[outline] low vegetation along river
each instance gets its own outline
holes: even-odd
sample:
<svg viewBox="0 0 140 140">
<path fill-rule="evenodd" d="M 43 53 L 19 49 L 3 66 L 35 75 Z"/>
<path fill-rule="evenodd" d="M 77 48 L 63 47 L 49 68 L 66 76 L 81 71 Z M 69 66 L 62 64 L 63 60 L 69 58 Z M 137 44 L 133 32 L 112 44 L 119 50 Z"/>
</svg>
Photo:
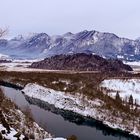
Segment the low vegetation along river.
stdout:
<svg viewBox="0 0 140 140">
<path fill-rule="evenodd" d="M 30 104 L 20 90 L 17 90 L 12 88 L 1 86 L 1 87 L 4 92 L 5 96 L 6 96 L 16 103 L 18 107 L 22 110 L 30 110 L 31 113 L 34 120 L 44 129 L 52 134 L 57 137 L 63 137 L 67 138 L 69 136 L 74 135 L 76 136 L 78 140 L 130 140 L 134 139 L 133 140 L 136 138 L 131 138 L 120 133 L 104 127 L 102 124 L 97 124 L 96 122 L 92 121 L 90 125 L 90 120 L 88 123 L 84 123 L 80 124 L 80 123 L 77 124 L 71 121 L 72 118 L 68 117 L 66 118 L 68 119 L 63 118 L 60 114 L 53 113 L 50 111 L 46 109 L 41 108 L 37 105 Z"/>
</svg>

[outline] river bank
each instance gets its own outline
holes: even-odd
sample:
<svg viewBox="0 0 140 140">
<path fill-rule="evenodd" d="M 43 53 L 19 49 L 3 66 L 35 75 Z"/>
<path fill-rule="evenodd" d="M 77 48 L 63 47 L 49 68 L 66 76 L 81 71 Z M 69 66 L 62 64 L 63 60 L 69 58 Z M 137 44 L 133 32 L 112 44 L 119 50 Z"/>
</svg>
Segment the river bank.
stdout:
<svg viewBox="0 0 140 140">
<path fill-rule="evenodd" d="M 4 89 L 0 88 L 0 139 L 2 140 L 6 139 L 15 140 L 34 140 L 32 139 L 39 140 L 51 140 L 49 139 L 56 140 L 65 140 L 67 139 L 59 138 L 52 138 L 52 135 L 39 126 L 33 119 L 29 109 L 28 111 L 28 109 L 23 111 L 23 110 L 21 111 L 17 105 L 4 95 L 3 90 Z"/>
<path fill-rule="evenodd" d="M 103 108 L 102 107 L 104 103 L 104 102 L 98 99 L 96 100 L 90 100 L 85 96 L 83 96 L 79 94 L 71 95 L 71 94 L 53 90 L 45 88 L 36 84 L 27 84 L 23 90 L 22 90 L 25 94 L 26 95 L 32 98 L 38 99 L 42 101 L 46 102 L 51 105 L 54 105 L 55 108 L 57 108 L 74 112 L 86 117 L 90 117 L 102 122 L 104 124 L 111 128 L 120 130 L 126 132 L 131 135 L 134 135 L 140 137 L 140 134 L 136 127 L 134 127 L 130 124 L 132 124 L 131 120 L 127 120 L 125 121 L 130 121 L 126 124 L 122 124 L 123 118 L 114 116 L 112 115 L 111 111 L 108 110 Z"/>
</svg>

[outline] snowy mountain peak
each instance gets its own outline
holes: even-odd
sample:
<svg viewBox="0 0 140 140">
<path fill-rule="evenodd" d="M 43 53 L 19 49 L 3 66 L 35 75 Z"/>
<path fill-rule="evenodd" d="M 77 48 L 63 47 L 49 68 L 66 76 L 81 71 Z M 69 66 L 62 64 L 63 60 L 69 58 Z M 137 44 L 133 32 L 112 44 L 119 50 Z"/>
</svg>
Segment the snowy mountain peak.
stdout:
<svg viewBox="0 0 140 140">
<path fill-rule="evenodd" d="M 136 41 L 140 42 L 140 37 L 139 37 L 134 41 Z"/>
<path fill-rule="evenodd" d="M 65 33 L 63 36 L 65 37 L 75 35 L 73 33 L 69 32 Z"/>
<path fill-rule="evenodd" d="M 116 35 L 112 33 L 108 33 L 100 32 L 93 30 L 91 31 L 85 30 L 74 34 L 70 32 L 68 32 L 65 34 L 61 35 L 49 36 L 49 35 L 45 33 L 41 33 L 33 34 L 32 35 L 27 37 L 27 38 L 21 35 L 11 40 L 0 40 L 0 52 L 7 55 L 12 56 L 14 55 L 16 57 L 18 54 L 18 57 L 30 57 L 34 58 L 39 57 L 48 57 L 61 54 L 65 54 L 86 53 L 93 53 L 102 56 L 106 58 L 119 58 L 123 60 L 130 61 L 139 61 L 140 59 L 140 41 L 136 40 L 132 40 L 124 38 L 121 38 Z M 117 57 L 120 56 L 122 57 Z"/>
<path fill-rule="evenodd" d="M 45 33 L 39 33 L 31 37 L 31 39 L 40 39 L 38 38 L 43 39 L 49 39 L 51 37 Z"/>
<path fill-rule="evenodd" d="M 23 35 L 18 35 L 18 36 L 10 40 L 16 41 L 20 41 L 25 39 L 24 38 Z"/>
</svg>

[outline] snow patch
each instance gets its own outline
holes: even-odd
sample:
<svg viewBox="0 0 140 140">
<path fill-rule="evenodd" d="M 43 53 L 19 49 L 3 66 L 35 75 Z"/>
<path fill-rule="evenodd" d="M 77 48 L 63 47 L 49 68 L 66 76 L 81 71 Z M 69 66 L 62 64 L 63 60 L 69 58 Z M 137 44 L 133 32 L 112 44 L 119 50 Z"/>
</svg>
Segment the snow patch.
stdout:
<svg viewBox="0 0 140 140">
<path fill-rule="evenodd" d="M 28 96 L 34 98 L 39 99 L 48 103 L 55 106 L 56 108 L 63 109 L 76 112 L 84 116 L 95 116 L 96 112 L 97 111 L 93 108 L 96 106 L 99 106 L 103 103 L 99 100 L 90 100 L 84 96 L 77 93 L 76 95 L 71 95 L 71 94 L 59 91 L 55 91 L 55 90 L 43 87 L 36 84 L 27 84 L 23 90 L 24 93 Z"/>
<path fill-rule="evenodd" d="M 128 62 L 126 62 L 124 61 L 125 64 L 132 66 L 140 66 L 140 61 Z"/>
<path fill-rule="evenodd" d="M 9 129 L 11 129 L 10 132 L 11 133 L 6 133 L 1 135 L 6 139 L 11 140 L 17 140 L 17 138 L 13 136 L 16 135 L 18 133 L 15 129 L 11 128 Z M 6 128 L 1 124 L 0 125 L 0 132 L 3 131 L 7 132 Z M 23 140 L 24 138 L 24 136 L 22 134 L 19 138 L 19 140 Z"/>
<path fill-rule="evenodd" d="M 135 99 L 140 106 L 140 79 L 130 79 L 126 80 L 118 79 L 112 79 L 108 80 L 104 80 L 101 84 L 101 88 L 102 87 L 106 88 L 111 91 L 108 93 L 111 97 L 115 98 L 117 92 L 119 92 L 120 97 L 123 99 L 129 98 L 130 96 L 130 94 L 131 96 L 132 94 L 134 101 Z"/>
<path fill-rule="evenodd" d="M 71 111 L 79 114 L 86 117 L 90 117 L 103 122 L 103 124 L 115 129 L 120 129 L 120 130 L 129 132 L 140 137 L 140 132 L 137 132 L 136 129 L 134 129 L 132 125 L 129 125 L 133 123 L 131 122 L 128 123 L 129 127 L 125 124 L 122 124 L 123 119 L 120 117 L 116 117 L 111 115 L 113 114 L 108 110 L 102 108 L 102 106 L 104 103 L 104 102 L 98 99 L 93 99 L 91 100 L 87 97 L 81 94 L 77 93 L 74 95 L 72 95 L 72 94 L 59 91 L 55 91 L 55 90 L 43 87 L 39 85 L 30 83 L 31 84 L 27 84 L 23 90 L 24 94 L 32 98 L 38 99 L 48 103 L 55 106 L 55 108 Z"/>
</svg>

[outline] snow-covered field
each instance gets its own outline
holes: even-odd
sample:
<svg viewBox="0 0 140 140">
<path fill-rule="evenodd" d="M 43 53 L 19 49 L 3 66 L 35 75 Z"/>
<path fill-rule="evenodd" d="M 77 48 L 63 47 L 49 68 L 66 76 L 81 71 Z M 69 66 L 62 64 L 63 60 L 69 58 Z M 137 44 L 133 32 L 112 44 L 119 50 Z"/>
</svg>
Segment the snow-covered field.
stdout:
<svg viewBox="0 0 140 140">
<path fill-rule="evenodd" d="M 118 92 L 121 98 L 125 100 L 127 97 L 127 100 L 130 96 L 131 95 L 133 96 L 133 100 L 137 102 L 137 104 L 139 104 L 140 106 L 140 79 L 130 79 L 126 80 L 118 79 L 108 79 L 110 80 L 105 80 L 101 83 L 101 87 L 104 87 L 108 89 L 109 90 L 111 91 L 107 93 L 109 94 L 107 95 L 109 95 L 114 98 L 115 98 L 117 92 Z"/>
<path fill-rule="evenodd" d="M 135 128 L 131 124 L 132 122 L 127 123 L 129 124 L 123 124 L 123 118 L 116 117 L 112 116 L 110 111 L 108 110 L 103 109 L 102 106 L 105 103 L 98 99 L 91 100 L 87 98 L 87 97 L 77 93 L 74 95 L 72 95 L 72 94 L 59 91 L 55 91 L 55 90 L 43 87 L 39 85 L 30 83 L 31 84 L 27 84 L 23 90 L 24 93 L 28 96 L 32 98 L 38 99 L 48 103 L 55 106 L 57 108 L 66 110 L 74 112 L 84 116 L 87 117 L 89 116 L 97 120 L 99 120 L 103 122 L 106 125 L 112 128 L 117 129 L 121 129 L 121 130 L 130 132 L 132 134 L 136 135 L 140 137 L 140 133 L 136 126 Z"/>
<path fill-rule="evenodd" d="M 29 68 L 30 65 L 34 62 L 40 61 L 42 59 L 27 60 L 29 59 L 25 60 L 27 59 L 23 60 L 11 60 L 13 62 L 5 63 L 0 63 L 0 70 L 17 72 L 60 72 L 59 70 L 49 70 L 43 69 Z M 140 62 L 125 62 L 124 60 L 124 63 L 129 65 L 133 68 L 134 72 L 135 73 L 139 73 L 140 71 Z M 98 71 L 81 71 L 78 73 L 95 73 Z M 61 72 L 69 72 L 73 73 L 75 72 L 71 71 L 61 70 Z M 9 56 L 4 56 L 0 54 L 0 59 L 4 57 L 8 57 Z M 10 59 L 7 58 L 6 60 L 10 60 Z"/>
<path fill-rule="evenodd" d="M 15 68 L 13 67 L 18 68 L 20 67 L 25 68 L 31 64 L 32 63 L 27 62 L 29 63 L 16 62 L 12 62 L 10 63 L 0 63 L 0 67 L 4 67 L 8 69 L 9 68 Z"/>
<path fill-rule="evenodd" d="M 49 70 L 45 69 L 29 68 L 29 66 L 33 63 L 31 62 L 35 62 L 37 60 L 32 61 L 34 60 L 27 60 L 29 61 L 21 60 L 14 60 L 13 62 L 9 63 L 0 63 L 0 71 L 4 71 L 17 72 L 50 72 L 61 73 L 59 72 L 64 73 L 76 73 L 78 72 L 77 71 L 63 70 Z M 92 73 L 97 73 L 97 71 L 80 71 L 77 73 Z"/>
<path fill-rule="evenodd" d="M 140 61 L 135 62 L 137 61 L 131 62 L 125 62 L 124 60 L 124 63 L 129 65 L 132 66 L 140 66 Z"/>
<path fill-rule="evenodd" d="M 124 61 L 125 64 L 130 65 L 133 69 L 134 73 L 140 73 L 140 61 L 136 62 L 126 62 Z"/>
<path fill-rule="evenodd" d="M 27 135 L 32 134 L 33 134 L 35 139 L 37 140 L 41 140 L 45 138 L 50 138 L 52 137 L 50 133 L 47 132 L 43 129 L 35 122 L 27 122 L 26 116 L 19 110 L 18 109 L 14 110 L 16 109 L 12 110 L 10 108 L 8 116 L 4 111 L 3 114 L 4 115 L 6 120 L 8 120 L 10 115 L 10 119 L 12 119 L 13 121 L 12 123 L 16 125 L 13 125 L 13 129 L 12 127 L 11 130 L 9 134 L 7 133 L 1 136 L 3 136 L 3 137 L 8 139 L 9 137 L 9 140 L 16 140 L 18 139 L 13 136 L 19 132 L 23 132 L 24 129 L 24 133 L 29 134 Z M 0 133 L 2 130 L 6 130 L 6 129 L 1 123 L 0 125 Z M 20 138 L 20 140 L 23 140 L 24 136 L 22 134 Z M 27 123 L 30 124 L 28 127 Z M 16 126 L 17 125 L 19 126 Z"/>
<path fill-rule="evenodd" d="M 45 70 L 36 69 L 28 68 L 32 63 L 38 61 L 36 60 L 15 60 L 9 63 L 0 63 L 0 70 L 9 71 L 26 72 L 30 71 L 28 72 L 32 71 L 30 72 L 34 71 L 38 72 L 43 71 L 47 71 Z"/>
<path fill-rule="evenodd" d="M 0 70 L 13 71 L 31 71 L 31 69 L 27 68 L 34 62 L 40 61 L 40 59 L 29 60 L 27 59 L 28 60 L 25 59 L 23 60 L 10 60 L 13 62 L 5 63 L 0 63 Z M 1 58 L 2 57 L 5 57 L 3 55 L 1 56 L 1 54 L 0 53 L 0 60 Z M 7 59 L 5 60 L 9 60 L 11 59 Z"/>
</svg>

